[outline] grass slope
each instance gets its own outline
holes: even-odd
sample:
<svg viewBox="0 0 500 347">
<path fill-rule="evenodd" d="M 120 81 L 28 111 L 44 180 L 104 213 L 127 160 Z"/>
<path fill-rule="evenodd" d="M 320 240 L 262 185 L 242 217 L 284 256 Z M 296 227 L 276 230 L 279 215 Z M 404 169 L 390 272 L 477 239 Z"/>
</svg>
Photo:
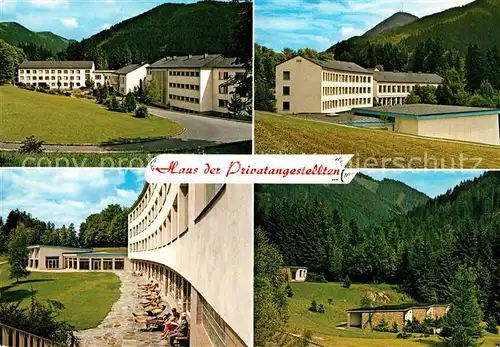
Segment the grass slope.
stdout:
<svg viewBox="0 0 500 347">
<path fill-rule="evenodd" d="M 353 128 L 301 119 L 264 112 L 256 112 L 254 136 L 256 154 L 354 154 L 350 167 L 369 168 L 475 168 L 500 168 L 500 148 L 488 147 L 473 144 L 450 142 L 421 138 L 405 136 L 384 131 Z M 461 167 L 459 161 L 463 158 Z"/>
<path fill-rule="evenodd" d="M 352 284 L 349 289 L 343 288 L 341 283 L 292 283 L 293 297 L 288 299 L 289 305 L 289 332 L 296 334 L 303 334 L 305 330 L 310 330 L 313 335 L 313 341 L 323 346 L 330 347 L 338 346 L 347 347 L 362 347 L 366 346 L 375 347 L 419 347 L 444 347 L 443 343 L 435 336 L 427 338 L 397 339 L 394 333 L 373 332 L 356 328 L 346 329 L 341 330 L 336 327 L 347 320 L 347 309 L 359 307 L 361 299 L 366 292 L 383 292 L 391 299 L 384 304 L 401 304 L 414 302 L 411 298 L 398 292 L 393 286 L 386 284 Z M 496 342 L 500 342 L 500 335 L 485 334 L 483 347 L 494 347 Z M 308 310 L 312 300 L 316 300 L 318 304 L 323 304 L 326 310 L 325 314 L 313 313 Z M 328 297 L 333 300 L 332 304 L 328 304 Z"/>
<path fill-rule="evenodd" d="M 51 32 L 33 32 L 16 22 L 4 22 L 0 24 L 0 38 L 12 45 L 17 45 L 21 43 L 32 43 L 46 48 L 55 53 L 62 51 L 68 46 L 69 40 L 66 39 Z"/>
<path fill-rule="evenodd" d="M 397 12 L 374 27 L 365 33 L 363 36 L 370 37 L 378 35 L 387 30 L 406 25 L 414 21 L 419 19 L 418 17 L 413 15 L 409 13 L 401 12 Z"/>
<path fill-rule="evenodd" d="M 105 318 L 114 302 L 118 300 L 120 293 L 120 280 L 114 273 L 95 273 L 91 272 L 69 273 L 32 272 L 28 277 L 22 280 L 17 285 L 13 285 L 13 281 L 8 279 L 9 273 L 7 264 L 2 264 L 0 268 L 0 291 L 4 291 L 5 298 L 9 301 L 23 300 L 21 306 L 25 306 L 29 304 L 32 289 L 36 292 L 38 299 L 50 299 L 59 301 L 66 306 L 59 318 L 73 325 L 77 330 L 88 329 L 96 326 Z"/>
<path fill-rule="evenodd" d="M 158 117 L 152 117 L 145 119 L 135 118 L 130 114 L 109 111 L 103 107 L 90 100 L 73 98 L 57 95 L 52 95 L 26 90 L 11 86 L 1 86 L 0 91 L 0 98 L 2 102 L 1 115 L 0 140 L 7 141 L 22 141 L 27 137 L 33 135 L 38 139 L 42 139 L 47 143 L 64 143 L 97 144 L 109 141 L 118 141 L 134 139 L 141 139 L 172 136 L 182 131 L 183 127 L 177 123 Z"/>
</svg>

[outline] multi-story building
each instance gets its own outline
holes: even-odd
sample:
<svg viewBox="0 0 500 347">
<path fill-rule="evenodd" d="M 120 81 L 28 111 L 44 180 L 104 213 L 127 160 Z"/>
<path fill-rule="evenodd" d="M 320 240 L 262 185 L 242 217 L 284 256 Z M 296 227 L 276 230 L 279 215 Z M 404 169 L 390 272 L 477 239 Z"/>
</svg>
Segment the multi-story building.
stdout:
<svg viewBox="0 0 500 347">
<path fill-rule="evenodd" d="M 133 92 L 135 88 L 141 88 L 146 81 L 147 72 L 147 68 L 150 64 L 132 64 L 115 71 L 116 79 L 117 84 L 113 86 L 116 90 L 122 94 L 126 94 L 130 92 Z"/>
<path fill-rule="evenodd" d="M 111 86 L 118 85 L 118 80 L 117 75 L 116 75 L 114 70 L 95 70 L 94 77 L 95 86 L 98 87 L 105 85 Z"/>
<path fill-rule="evenodd" d="M 129 240 L 129 257 L 133 271 L 141 271 L 145 277 L 157 280 L 160 284 L 162 296 L 171 306 L 187 313 L 190 324 L 190 346 L 252 346 L 253 316 L 252 308 L 253 294 L 252 215 L 252 185 L 220 184 L 148 184 L 143 190 L 130 210 L 128 218 Z"/>
<path fill-rule="evenodd" d="M 335 113 L 348 111 L 353 107 L 369 107 L 373 105 L 373 73 L 354 63 L 339 61 L 328 61 L 306 58 L 298 56 L 284 62 L 276 66 L 276 89 L 277 109 L 278 113 L 290 113 L 294 114 L 307 113 Z"/>
<path fill-rule="evenodd" d="M 51 89 L 73 89 L 85 86 L 85 81 L 94 79 L 95 64 L 91 61 L 25 61 L 19 66 L 18 73 L 18 81 L 23 83 L 41 87 L 45 86 Z"/>
<path fill-rule="evenodd" d="M 436 74 L 430 73 L 397 72 L 385 72 L 374 70 L 374 93 L 375 103 L 381 106 L 399 105 L 404 104 L 407 97 L 410 93 L 417 85 L 426 86 L 431 86 L 438 87 L 442 82 L 442 77 Z"/>
<path fill-rule="evenodd" d="M 167 106 L 179 111 L 199 113 L 211 112 L 228 113 L 227 107 L 235 87 L 229 82 L 238 74 L 243 74 L 245 70 L 242 64 L 236 64 L 236 58 L 226 58 L 220 55 L 204 54 L 178 57 L 166 57 L 148 66 L 148 81 L 156 80 L 159 85 L 160 92 L 156 103 L 162 106 Z"/>
</svg>

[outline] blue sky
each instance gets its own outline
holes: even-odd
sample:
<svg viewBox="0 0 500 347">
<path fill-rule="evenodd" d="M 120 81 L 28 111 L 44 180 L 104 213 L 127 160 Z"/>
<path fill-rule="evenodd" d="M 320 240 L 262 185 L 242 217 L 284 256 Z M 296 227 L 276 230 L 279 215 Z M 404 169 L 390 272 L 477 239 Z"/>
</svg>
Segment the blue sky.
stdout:
<svg viewBox="0 0 500 347">
<path fill-rule="evenodd" d="M 136 199 L 144 184 L 144 170 L 83 169 L 60 169 L 0 169 L 0 215 L 5 219 L 11 210 L 16 209 L 23 210 L 44 221 L 51 221 L 57 226 L 68 225 L 73 222 L 77 229 L 89 214 L 99 212 L 110 204 L 118 204 L 129 207 Z"/>
<path fill-rule="evenodd" d="M 1 16 L 0 21 L 15 21 L 33 31 L 50 31 L 65 38 L 79 40 L 86 38 L 126 19 L 136 16 L 168 1 L 154 0 L 0 0 L 0 10 Z M 169 0 L 170 3 L 193 3 L 197 0 Z"/>
<path fill-rule="evenodd" d="M 286 47 L 294 49 L 309 47 L 321 51 L 325 50 L 337 42 L 353 36 L 362 34 L 393 14 L 401 10 L 402 4 L 401 0 L 255 0 L 255 41 L 260 44 L 279 51 Z M 420 17 L 439 12 L 452 7 L 462 6 L 474 0 L 445 0 L 441 1 L 429 0 L 403 0 L 403 10 Z"/>
<path fill-rule="evenodd" d="M 401 181 L 417 190 L 422 192 L 431 197 L 435 197 L 442 194 L 446 193 L 447 190 L 451 189 L 463 181 L 469 180 L 482 175 L 484 171 L 475 170 L 463 171 L 453 170 L 455 171 L 444 171 L 440 170 L 432 171 L 417 171 L 405 170 L 401 171 L 379 170 L 363 171 L 361 172 L 377 180 L 388 178 Z"/>
</svg>

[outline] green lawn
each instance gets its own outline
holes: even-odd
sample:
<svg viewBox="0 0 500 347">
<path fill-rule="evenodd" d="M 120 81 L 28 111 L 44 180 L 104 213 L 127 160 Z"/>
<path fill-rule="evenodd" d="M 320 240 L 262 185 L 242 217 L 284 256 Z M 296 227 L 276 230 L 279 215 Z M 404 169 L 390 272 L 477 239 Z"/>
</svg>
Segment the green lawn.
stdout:
<svg viewBox="0 0 500 347">
<path fill-rule="evenodd" d="M 110 310 L 113 303 L 117 301 L 120 295 L 120 280 L 114 273 L 82 272 L 78 273 L 63 273 L 33 272 L 26 278 L 22 280 L 17 285 L 13 285 L 13 281 L 8 279 L 9 273 L 7 264 L 2 264 L 0 268 L 0 290 L 5 290 L 6 299 L 13 302 L 22 298 L 22 306 L 27 305 L 33 289 L 39 299 L 51 299 L 59 301 L 64 304 L 65 308 L 59 318 L 71 324 L 78 330 L 96 327 L 106 316 Z"/>
<path fill-rule="evenodd" d="M 45 94 L 6 85 L 0 87 L 1 113 L 0 140 L 7 141 L 22 141 L 27 137 L 33 135 L 38 139 L 42 139 L 47 143 L 82 144 L 98 144 L 106 142 L 117 142 L 150 138 L 170 137 L 181 132 L 184 128 L 179 124 L 161 117 L 150 117 L 146 119 L 135 118 L 130 114 L 109 111 L 104 107 L 91 100 Z"/>
<path fill-rule="evenodd" d="M 380 284 L 374 285 L 353 283 L 349 289 L 343 288 L 341 282 L 321 283 L 307 283 L 295 283 L 291 284 L 294 296 L 289 299 L 289 328 L 290 332 L 301 335 L 305 330 L 311 330 L 314 342 L 329 347 L 339 346 L 348 347 L 382 347 L 431 346 L 440 347 L 445 345 L 435 336 L 427 338 L 397 339 L 395 333 L 374 332 L 357 328 L 342 329 L 336 327 L 347 321 L 347 309 L 359 307 L 361 299 L 367 291 L 374 293 L 384 293 L 389 300 L 379 305 L 401 304 L 414 302 L 411 298 L 398 292 L 396 287 L 386 284 Z M 494 347 L 496 342 L 500 342 L 500 336 L 486 335 L 484 339 L 484 347 Z M 312 300 L 316 300 L 318 305 L 322 303 L 325 307 L 325 314 L 309 312 Z M 332 304 L 328 304 L 328 297 L 333 300 Z"/>
<path fill-rule="evenodd" d="M 289 116 L 283 116 L 266 112 L 256 112 L 254 136 L 256 154 L 355 154 L 350 165 L 356 168 L 466 168 L 500 168 L 500 147 L 476 145 L 472 144 L 440 141 L 431 139 L 411 137 L 381 130 L 362 129 L 301 119 Z"/>
</svg>

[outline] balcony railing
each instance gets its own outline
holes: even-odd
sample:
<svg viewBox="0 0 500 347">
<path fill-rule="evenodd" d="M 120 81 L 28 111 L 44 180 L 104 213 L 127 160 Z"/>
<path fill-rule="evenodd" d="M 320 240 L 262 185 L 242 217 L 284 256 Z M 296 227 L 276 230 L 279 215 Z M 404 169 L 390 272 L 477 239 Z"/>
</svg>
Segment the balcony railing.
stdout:
<svg viewBox="0 0 500 347">
<path fill-rule="evenodd" d="M 10 347 L 68 347 L 69 345 L 57 342 L 52 341 L 12 327 L 0 323 L 0 345 Z"/>
</svg>

